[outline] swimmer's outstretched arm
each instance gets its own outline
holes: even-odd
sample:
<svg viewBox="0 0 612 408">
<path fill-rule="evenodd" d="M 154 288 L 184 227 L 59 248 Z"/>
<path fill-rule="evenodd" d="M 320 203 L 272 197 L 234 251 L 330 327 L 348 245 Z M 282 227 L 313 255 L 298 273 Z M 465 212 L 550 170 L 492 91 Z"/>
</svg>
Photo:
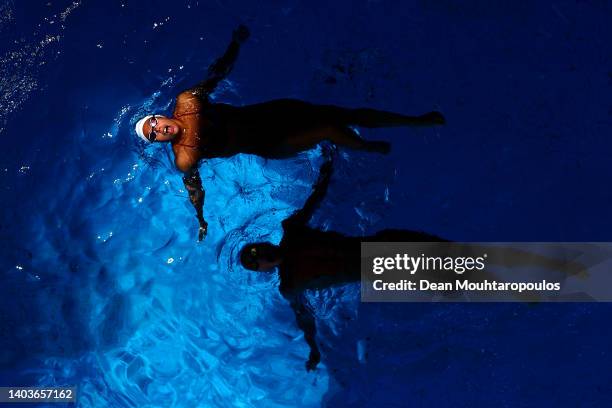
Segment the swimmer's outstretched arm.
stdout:
<svg viewBox="0 0 612 408">
<path fill-rule="evenodd" d="M 196 211 L 196 215 L 199 223 L 198 240 L 200 241 L 207 235 L 207 227 L 208 225 L 203 216 L 203 206 L 205 195 L 198 169 L 197 168 L 191 170 L 183 176 L 183 182 L 189 194 L 189 198 Z"/>
<path fill-rule="evenodd" d="M 295 314 L 297 325 L 303 331 L 305 339 L 310 348 L 309 357 L 306 363 L 306 367 L 307 371 L 314 370 L 320 361 L 321 355 L 315 340 L 316 332 L 316 328 L 315 319 L 310 310 L 303 304 L 303 294 L 298 294 L 291 299 L 291 306 Z"/>
<path fill-rule="evenodd" d="M 295 223 L 301 225 L 305 225 L 311 220 L 312 216 L 327 192 L 332 173 L 332 161 L 330 157 L 321 167 L 319 177 L 315 185 L 314 185 L 312 194 L 307 200 L 303 208 L 299 210 L 282 223 Z"/>
<path fill-rule="evenodd" d="M 216 60 L 208 69 L 208 77 L 193 88 L 193 92 L 199 96 L 204 97 L 213 92 L 219 82 L 225 78 L 231 71 L 239 53 L 240 45 L 246 41 L 250 34 L 248 29 L 245 25 L 240 25 L 234 30 L 231 42 L 223 56 Z"/>
</svg>

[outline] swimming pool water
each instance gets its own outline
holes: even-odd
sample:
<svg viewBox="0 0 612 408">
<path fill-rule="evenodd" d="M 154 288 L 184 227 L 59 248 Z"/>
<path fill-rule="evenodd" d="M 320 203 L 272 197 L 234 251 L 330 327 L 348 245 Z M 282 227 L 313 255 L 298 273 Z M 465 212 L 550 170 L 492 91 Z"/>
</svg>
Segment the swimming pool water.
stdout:
<svg viewBox="0 0 612 408">
<path fill-rule="evenodd" d="M 60 1 L 47 3 L 6 1 L 0 2 L 0 90 L 1 179 L 3 208 L 0 229 L 2 253 L 0 383 L 8 385 L 78 385 L 81 407 L 309 406 L 467 406 L 610 405 L 609 305 L 450 305 L 360 304 L 356 284 L 309 294 L 309 303 L 317 318 L 323 361 L 315 374 L 303 370 L 308 349 L 294 322 L 293 312 L 277 291 L 277 276 L 248 273 L 237 265 L 236 254 L 245 242 L 281 239 L 280 222 L 305 202 L 322 160 L 319 148 L 283 162 L 244 155 L 201 165 L 210 235 L 197 244 L 195 218 L 167 149 L 157 146 L 142 151 L 132 134 L 133 124 L 144 112 L 169 110 L 175 93 L 200 79 L 209 63 L 222 53 L 236 24 L 244 21 L 252 30 L 232 73 L 215 94 L 217 100 L 240 105 L 284 97 L 349 106 L 367 106 L 414 114 L 439 108 L 449 121 L 442 129 L 359 130 L 365 138 L 391 140 L 394 151 L 387 157 L 341 150 L 328 196 L 313 220 L 313 225 L 354 235 L 369 234 L 388 227 L 423 230 L 460 241 L 611 240 L 609 142 L 610 127 L 610 6 L 604 2 L 515 3 L 511 6 L 451 1 L 265 2 Z"/>
</svg>

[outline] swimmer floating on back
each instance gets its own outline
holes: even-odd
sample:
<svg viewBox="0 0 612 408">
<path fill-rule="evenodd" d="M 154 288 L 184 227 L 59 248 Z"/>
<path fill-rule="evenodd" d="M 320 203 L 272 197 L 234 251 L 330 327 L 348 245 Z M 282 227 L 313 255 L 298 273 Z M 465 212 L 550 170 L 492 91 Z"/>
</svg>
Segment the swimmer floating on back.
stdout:
<svg viewBox="0 0 612 408">
<path fill-rule="evenodd" d="M 177 168 L 184 173 L 183 181 L 196 212 L 200 227 L 198 237 L 200 241 L 207 234 L 207 224 L 203 215 L 204 192 L 198 170 L 198 164 L 201 159 L 228 157 L 241 153 L 253 154 L 270 159 L 285 158 L 312 148 L 322 141 L 329 141 L 339 146 L 387 154 L 390 148 L 389 143 L 380 141 L 366 141 L 348 126 L 356 125 L 370 128 L 400 126 L 419 126 L 444 124 L 444 118 L 439 112 L 432 112 L 419 116 L 409 116 L 371 109 L 349 109 L 328 105 L 316 105 L 292 99 L 283 99 L 239 107 L 221 103 L 212 103 L 208 98 L 219 82 L 229 74 L 238 55 L 240 45 L 250 37 L 248 29 L 241 25 L 234 31 L 232 40 L 224 55 L 213 63 L 208 70 L 208 77 L 202 82 L 178 95 L 172 117 L 168 118 L 160 115 L 148 115 L 137 122 L 135 130 L 138 136 L 146 142 L 171 142 Z"/>
</svg>

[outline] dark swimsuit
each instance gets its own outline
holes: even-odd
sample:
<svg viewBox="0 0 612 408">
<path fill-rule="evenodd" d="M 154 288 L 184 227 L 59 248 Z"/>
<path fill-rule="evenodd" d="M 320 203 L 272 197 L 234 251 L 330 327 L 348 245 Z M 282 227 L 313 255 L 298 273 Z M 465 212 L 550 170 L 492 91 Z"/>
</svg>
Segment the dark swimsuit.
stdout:
<svg viewBox="0 0 612 408">
<path fill-rule="evenodd" d="M 232 141 L 231 134 L 223 129 L 223 126 L 219 126 L 219 122 L 210 116 L 208 105 L 199 110 L 182 113 L 173 115 L 176 118 L 181 118 L 186 116 L 199 115 L 201 114 L 206 115 L 206 119 L 198 131 L 197 139 L 205 138 L 206 142 L 204 145 L 200 144 L 193 145 L 184 143 L 176 143 L 175 146 L 181 146 L 196 150 L 201 154 L 202 158 L 208 158 L 227 157 L 238 153 L 228 151 L 228 147 Z"/>
<path fill-rule="evenodd" d="M 360 237 L 348 237 L 337 232 L 317 230 L 294 222 L 283 222 L 284 235 L 279 245 L 285 253 L 285 260 L 279 269 L 280 275 L 280 289 L 284 296 L 307 289 L 320 289 L 334 285 L 358 281 L 360 277 Z"/>
<path fill-rule="evenodd" d="M 350 122 L 349 114 L 352 110 L 332 106 L 316 105 L 297 100 L 287 99 L 281 99 L 272 101 L 238 107 L 222 103 L 214 103 L 203 102 L 200 110 L 182 113 L 174 116 L 178 118 L 191 115 L 202 114 L 204 119 L 199 133 L 206 138 L 205 148 L 183 145 L 192 148 L 199 149 L 204 158 L 227 157 L 240 153 L 252 154 L 267 158 L 285 158 L 295 155 L 295 149 L 292 145 L 292 139 L 303 132 L 307 132 L 323 125 L 335 124 L 344 125 Z"/>
</svg>

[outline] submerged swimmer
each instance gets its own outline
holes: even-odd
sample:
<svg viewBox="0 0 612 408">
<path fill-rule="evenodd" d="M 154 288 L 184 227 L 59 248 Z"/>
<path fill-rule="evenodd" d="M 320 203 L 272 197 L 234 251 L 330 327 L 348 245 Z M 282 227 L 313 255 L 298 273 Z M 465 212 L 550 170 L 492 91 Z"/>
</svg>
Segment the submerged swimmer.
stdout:
<svg viewBox="0 0 612 408">
<path fill-rule="evenodd" d="M 246 269 L 262 272 L 272 272 L 278 267 L 280 278 L 279 289 L 284 298 L 288 300 L 295 314 L 298 327 L 304 332 L 305 339 L 310 348 L 309 357 L 305 365 L 308 371 L 315 369 L 321 358 L 320 351 L 315 340 L 316 332 L 315 320 L 310 310 L 305 306 L 303 293 L 307 289 L 321 289 L 332 286 L 360 281 L 360 242 L 365 241 L 375 242 L 412 241 L 421 242 L 446 241 L 435 236 L 416 231 L 384 230 L 372 236 L 364 237 L 349 237 L 337 232 L 319 230 L 308 226 L 310 219 L 327 191 L 332 171 L 331 161 L 327 161 L 321 168 L 319 178 L 303 208 L 296 212 L 282 223 L 284 234 L 279 246 L 268 243 L 255 243 L 246 245 L 240 252 L 240 262 Z"/>
<path fill-rule="evenodd" d="M 273 272 L 277 267 L 280 279 L 279 289 L 282 295 L 290 304 L 295 314 L 297 325 L 304 333 L 304 337 L 310 349 L 309 357 L 306 363 L 306 370 L 314 370 L 320 361 L 321 355 L 315 339 L 316 335 L 315 317 L 305 304 L 304 291 L 308 289 L 319 290 L 332 286 L 361 281 L 361 242 L 447 242 L 450 246 L 441 248 L 447 252 L 447 256 L 464 256 L 471 253 L 482 254 L 484 250 L 489 256 L 487 265 L 499 265 L 506 268 L 525 267 L 542 268 L 546 270 L 562 272 L 566 276 L 581 276 L 586 268 L 581 263 L 566 259 L 557 259 L 509 247 L 497 246 L 480 247 L 472 244 L 463 247 L 459 244 L 450 245 L 450 241 L 424 232 L 408 230 L 387 229 L 370 236 L 348 236 L 332 231 L 322 231 L 308 226 L 309 221 L 326 193 L 332 172 L 331 160 L 321 166 L 319 178 L 303 208 L 282 222 L 283 238 L 277 246 L 267 242 L 247 244 L 240 250 L 240 263 L 247 269 L 260 272 Z M 470 280 L 474 282 L 492 280 L 502 276 L 485 270 L 478 273 L 470 272 Z M 518 294 L 516 299 L 526 301 L 535 301 L 540 300 L 536 294 Z M 444 279 L 444 275 L 438 272 L 439 278 Z M 455 273 L 451 271 L 449 276 L 456 277 Z M 453 297 L 454 292 L 445 294 Z M 430 276 L 432 282 L 437 278 Z"/>
<path fill-rule="evenodd" d="M 234 31 L 232 40 L 224 55 L 213 63 L 208 70 L 208 77 L 202 82 L 178 95 L 172 117 L 168 118 L 160 115 L 148 115 L 137 122 L 135 129 L 138 136 L 146 142 L 171 142 L 176 167 L 184 173 L 183 181 L 195 210 L 200 227 L 198 236 L 200 240 L 207 234 L 207 224 L 203 215 L 204 192 L 198 170 L 198 164 L 201 159 L 228 157 L 241 153 L 253 154 L 270 159 L 285 158 L 312 148 L 322 141 L 329 141 L 337 145 L 353 149 L 384 153 L 389 152 L 390 146 L 388 142 L 363 140 L 349 125 L 356 125 L 370 128 L 400 126 L 419 126 L 444 124 L 444 118 L 439 112 L 432 112 L 419 116 L 409 116 L 371 109 L 349 109 L 328 105 L 317 105 L 293 99 L 283 99 L 239 107 L 221 103 L 212 103 L 208 98 L 219 82 L 229 74 L 238 55 L 240 45 L 250 37 L 248 29 L 241 25 Z"/>
</svg>

